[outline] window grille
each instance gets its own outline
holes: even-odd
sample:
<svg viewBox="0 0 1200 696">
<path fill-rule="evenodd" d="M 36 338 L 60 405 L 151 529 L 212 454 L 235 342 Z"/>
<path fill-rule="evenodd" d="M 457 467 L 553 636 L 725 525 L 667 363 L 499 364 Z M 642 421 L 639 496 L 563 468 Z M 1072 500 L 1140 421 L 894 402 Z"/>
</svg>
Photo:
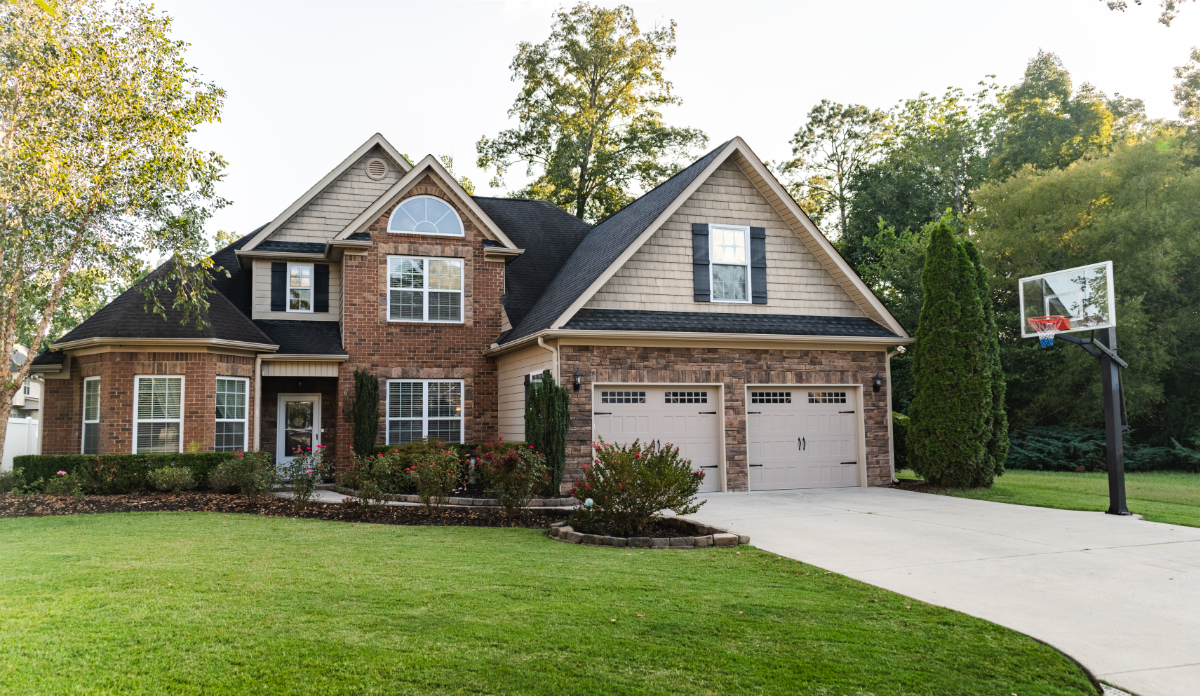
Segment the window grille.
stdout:
<svg viewBox="0 0 1200 696">
<path fill-rule="evenodd" d="M 789 391 L 761 391 L 757 392 L 751 392 L 751 404 L 788 404 L 792 403 L 792 393 Z"/>
<path fill-rule="evenodd" d="M 818 403 L 841 404 L 847 403 L 847 392 L 808 392 L 808 403 Z"/>
<path fill-rule="evenodd" d="M 670 404 L 704 404 L 708 403 L 708 395 L 707 391 L 667 391 L 665 394 L 665 403 Z"/>
<path fill-rule="evenodd" d="M 605 404 L 642 404 L 646 403 L 646 391 L 601 391 L 601 402 Z"/>
</svg>

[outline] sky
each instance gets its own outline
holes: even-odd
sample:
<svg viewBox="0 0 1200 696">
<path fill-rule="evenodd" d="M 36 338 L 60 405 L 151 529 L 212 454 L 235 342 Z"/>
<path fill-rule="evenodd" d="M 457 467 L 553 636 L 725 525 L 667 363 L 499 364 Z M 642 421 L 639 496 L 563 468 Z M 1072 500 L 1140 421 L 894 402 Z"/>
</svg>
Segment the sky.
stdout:
<svg viewBox="0 0 1200 696">
<path fill-rule="evenodd" d="M 173 37 L 189 42 L 188 59 L 203 78 L 228 90 L 222 122 L 202 126 L 192 144 L 221 154 L 229 164 L 218 194 L 232 201 L 208 222 L 210 236 L 219 229 L 244 233 L 272 220 L 376 131 L 415 161 L 428 154 L 453 156 L 456 173 L 473 179 L 479 195 L 502 195 L 525 182 L 523 166 L 511 169 L 504 189 L 488 188 L 489 175 L 475 167 L 475 143 L 516 124 L 506 116 L 518 89 L 508 68 L 519 43 L 545 41 L 558 2 L 423 2 L 216 0 L 158 0 L 154 5 L 174 18 Z M 1004 86 L 1018 82 L 1029 59 L 1040 49 L 1058 54 L 1077 85 L 1088 81 L 1106 93 L 1143 99 L 1151 118 L 1174 118 L 1178 110 L 1171 102 L 1172 68 L 1187 62 L 1190 46 L 1200 44 L 1200 4 L 1186 3 L 1170 29 L 1157 23 L 1158 0 L 1119 13 L 1108 10 L 1102 0 L 859 0 L 852 2 L 692 1 L 629 2 L 643 28 L 676 20 L 678 51 L 665 70 L 683 104 L 664 111 L 668 124 L 703 129 L 714 145 L 740 134 L 761 158 L 775 161 L 790 155 L 789 140 L 822 98 L 886 109 L 902 99 L 955 86 L 969 88 L 991 74 Z"/>
</svg>

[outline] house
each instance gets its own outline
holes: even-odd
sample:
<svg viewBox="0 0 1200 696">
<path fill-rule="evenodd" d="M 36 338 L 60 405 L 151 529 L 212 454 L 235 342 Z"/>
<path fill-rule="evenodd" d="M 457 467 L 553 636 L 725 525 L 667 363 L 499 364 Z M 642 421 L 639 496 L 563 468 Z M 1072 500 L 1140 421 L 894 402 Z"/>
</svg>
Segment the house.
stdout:
<svg viewBox="0 0 1200 696">
<path fill-rule="evenodd" d="M 129 290 L 55 343 L 34 362 L 46 381 L 44 453 L 270 450 L 282 459 L 296 448 L 323 444 L 342 468 L 352 459 L 350 411 L 356 369 L 367 369 L 380 380 L 380 443 L 400 443 L 426 436 L 456 442 L 523 439 L 526 384 L 547 370 L 572 390 L 567 481 L 590 459 L 593 440 L 674 443 L 706 474 L 704 488 L 713 491 L 891 484 L 892 473 L 888 383 L 888 351 L 912 341 L 740 137 L 724 143 L 594 227 L 545 202 L 468 195 L 432 155 L 412 165 L 380 135 L 373 136 L 277 217 L 213 256 L 231 275 L 215 274 L 207 327 L 202 330 L 144 312 L 140 287 Z"/>
<path fill-rule="evenodd" d="M 13 396 L 10 418 L 23 418 L 30 417 L 38 420 L 42 390 L 42 381 L 37 375 L 31 374 L 23 383 Z M 19 344 L 14 346 L 10 362 L 10 376 L 14 378 L 28 358 L 29 350 Z"/>
</svg>

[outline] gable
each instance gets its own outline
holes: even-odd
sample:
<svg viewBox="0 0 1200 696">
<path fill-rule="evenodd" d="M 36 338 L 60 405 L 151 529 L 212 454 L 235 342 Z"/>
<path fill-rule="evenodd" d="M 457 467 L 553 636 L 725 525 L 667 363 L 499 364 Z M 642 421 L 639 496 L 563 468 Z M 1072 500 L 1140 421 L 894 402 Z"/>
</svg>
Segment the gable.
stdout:
<svg viewBox="0 0 1200 696">
<path fill-rule="evenodd" d="M 326 243 L 332 239 L 404 176 L 404 172 L 380 146 L 376 145 L 360 157 L 319 193 L 294 214 L 266 239 L 273 242 Z M 384 160 L 388 165 L 386 174 L 380 179 L 376 180 L 367 175 L 366 166 L 368 161 L 377 158 Z"/>
<path fill-rule="evenodd" d="M 604 309 L 751 314 L 779 314 L 854 317 L 866 316 L 856 303 L 765 198 L 732 158 L 728 158 L 706 179 L 626 262 L 584 305 L 584 309 Z M 694 301 L 692 254 L 692 226 L 693 222 L 763 227 L 766 231 L 767 275 L 767 304 L 734 304 Z"/>
</svg>

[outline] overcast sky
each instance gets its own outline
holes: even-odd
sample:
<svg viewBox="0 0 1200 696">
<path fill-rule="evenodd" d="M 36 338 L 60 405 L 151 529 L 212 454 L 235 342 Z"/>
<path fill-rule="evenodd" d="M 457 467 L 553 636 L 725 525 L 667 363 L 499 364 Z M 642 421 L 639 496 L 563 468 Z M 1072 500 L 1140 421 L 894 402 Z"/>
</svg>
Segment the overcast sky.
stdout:
<svg viewBox="0 0 1200 696">
<path fill-rule="evenodd" d="M 475 166 L 475 142 L 512 125 L 505 115 L 517 91 L 508 67 L 519 41 L 543 42 L 558 2 L 331 2 L 243 0 L 158 0 L 155 5 L 175 18 L 174 37 L 190 42 L 189 60 L 203 76 L 229 91 L 222 122 L 202 129 L 193 143 L 224 155 L 230 165 L 219 193 L 233 202 L 210 221 L 209 234 L 221 229 L 244 233 L 272 219 L 371 135 L 378 131 L 415 160 L 427 154 L 454 156 L 456 172 L 473 178 L 481 195 L 502 195 Z M 740 134 L 764 160 L 787 157 L 790 137 L 821 98 L 887 108 L 901 99 L 954 86 L 971 87 L 990 73 L 1003 85 L 1018 81 L 1027 62 L 1039 48 L 1059 54 L 1077 85 L 1087 80 L 1106 92 L 1144 99 L 1150 117 L 1176 117 L 1171 99 L 1172 67 L 1186 63 L 1190 46 L 1200 43 L 1200 4 L 1187 3 L 1170 29 L 1157 24 L 1158 0 L 1116 14 L 1100 0 L 800 1 L 630 2 L 642 27 L 676 20 L 678 53 L 666 70 L 684 104 L 667 112 L 668 123 L 703 129 L 713 145 Z M 518 188 L 524 172 L 514 169 L 508 188 Z"/>
</svg>

